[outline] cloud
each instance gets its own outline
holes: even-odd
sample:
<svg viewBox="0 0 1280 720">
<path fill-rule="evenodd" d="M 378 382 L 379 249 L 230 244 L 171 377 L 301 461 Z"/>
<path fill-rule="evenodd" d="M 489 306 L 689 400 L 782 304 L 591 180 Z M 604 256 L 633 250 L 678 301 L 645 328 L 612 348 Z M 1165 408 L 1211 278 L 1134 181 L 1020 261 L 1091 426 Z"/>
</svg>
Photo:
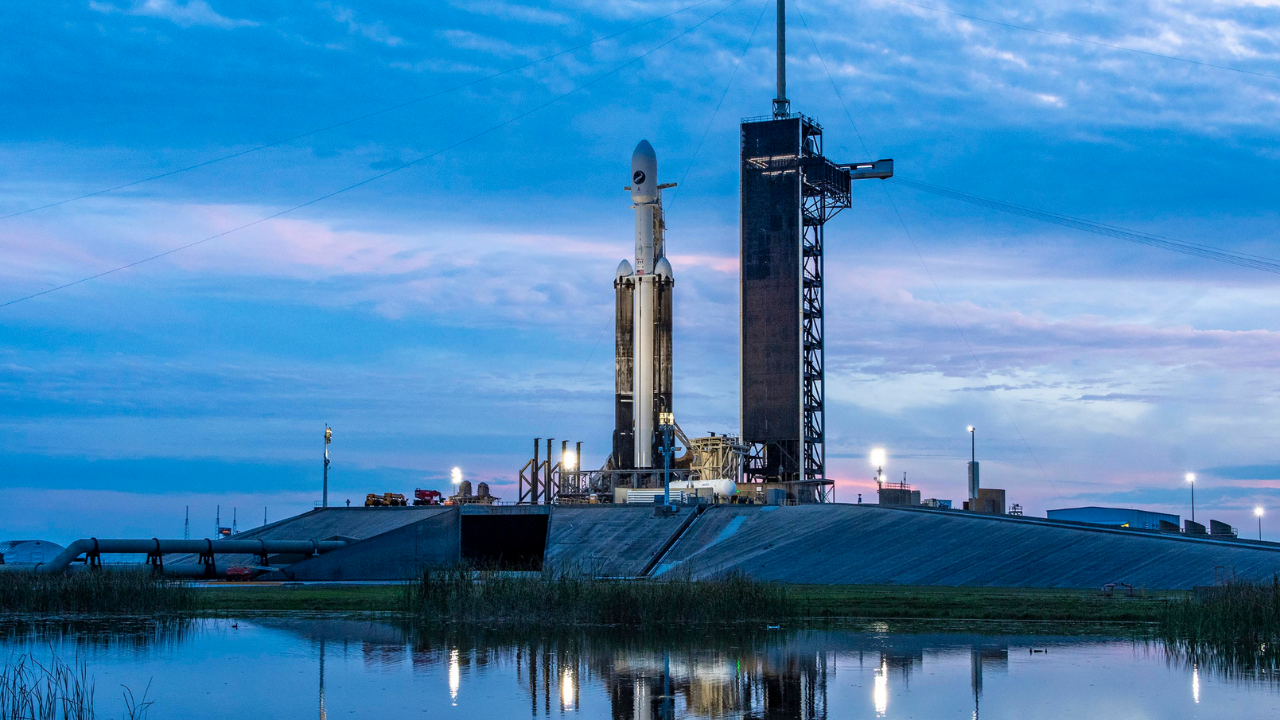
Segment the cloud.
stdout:
<svg viewBox="0 0 1280 720">
<path fill-rule="evenodd" d="M 181 27 L 205 26 L 226 29 L 255 26 L 259 23 L 249 20 L 229 18 L 216 12 L 205 0 L 188 0 L 184 3 L 179 0 L 134 0 L 133 4 L 125 9 L 108 2 L 89 1 L 89 7 L 98 12 L 106 14 L 117 13 L 158 18 L 168 20 Z"/>
<path fill-rule="evenodd" d="M 1280 480 L 1280 464 L 1274 463 L 1273 464 L 1222 466 L 1211 467 L 1198 471 L 1200 474 L 1232 480 Z"/>
<path fill-rule="evenodd" d="M 382 21 L 376 21 L 372 23 L 365 23 L 356 21 L 356 12 L 352 9 L 323 2 L 320 6 L 328 8 L 332 11 L 333 19 L 339 23 L 347 26 L 349 32 L 389 47 L 398 47 L 404 43 L 403 39 L 391 33 Z"/>
</svg>

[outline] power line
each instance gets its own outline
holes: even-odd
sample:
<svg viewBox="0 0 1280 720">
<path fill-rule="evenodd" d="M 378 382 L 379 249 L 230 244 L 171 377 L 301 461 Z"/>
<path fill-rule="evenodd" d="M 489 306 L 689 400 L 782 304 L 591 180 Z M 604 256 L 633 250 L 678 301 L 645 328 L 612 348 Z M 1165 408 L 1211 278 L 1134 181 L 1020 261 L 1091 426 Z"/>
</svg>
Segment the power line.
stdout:
<svg viewBox="0 0 1280 720">
<path fill-rule="evenodd" d="M 962 13 L 943 8 L 919 4 L 902 0 L 887 0 L 893 3 L 999 26 L 1096 46 L 1206 67 L 1261 77 L 1280 79 L 1280 75 L 1272 74 L 1216 64 L 1182 57 L 1164 54 L 1068 35 Z"/>
<path fill-rule="evenodd" d="M 743 58 L 750 47 L 770 0 L 765 0 L 747 43 L 739 57 L 732 74 L 709 121 L 695 150 L 688 166 L 677 184 L 677 188 L 684 186 L 687 176 L 694 165 L 708 133 L 735 78 Z M 548 423 L 544 435 L 549 434 L 552 426 L 560 413 L 569 396 L 578 386 L 585 370 L 593 357 L 607 327 L 601 329 L 583 365 L 565 393 Z M 677 196 L 671 199 L 666 208 L 665 212 L 669 212 L 674 205 Z M 581 464 L 581 457 L 577 460 Z"/>
<path fill-rule="evenodd" d="M 1201 258 L 1280 275 L 1280 260 L 1226 250 L 1205 245 L 1127 229 L 1017 205 L 902 177 L 894 177 L 895 182 L 917 190 L 1012 214 L 1082 231 Z"/>
<path fill-rule="evenodd" d="M 514 123 L 614 75 L 683 37 L 743 1 L 732 0 L 729 4 L 690 27 L 653 48 L 581 85 L 544 103 L 447 146 L 390 169 L 310 200 L 230 229 L 154 255 L 61 285 L 2 303 L 0 308 L 6 307 L 90 281 L 182 251 L 288 214 L 331 198 L 411 167 Z"/>
<path fill-rule="evenodd" d="M 638 29 L 707 4 L 713 0 L 702 0 L 675 11 L 596 39 L 487 76 L 353 117 L 285 138 L 140 179 L 0 216 L 3 220 L 124 189 L 241 157 L 401 109 L 537 65 L 541 63 L 623 35 Z"/>
<path fill-rule="evenodd" d="M 714 122 L 740 69 L 742 62 L 752 43 L 765 13 L 769 6 L 769 0 L 765 0 L 762 4 L 760 13 L 748 39 L 738 58 L 733 71 L 705 128 L 689 163 L 681 177 L 676 189 L 684 186 L 688 174 L 696 164 L 696 160 Z M 669 212 L 674 205 L 676 200 L 680 196 L 673 197 L 664 212 Z"/>
<path fill-rule="evenodd" d="M 990 377 L 959 323 L 950 305 L 933 276 L 887 185 L 881 185 L 899 222 L 937 294 L 952 321 L 954 326 L 986 381 L 990 384 Z M 796 10 L 845 114 L 856 134 L 864 152 L 870 156 L 865 142 L 822 56 L 815 40 L 796 2 Z M 1058 498 L 1062 501 L 1062 497 L 1022 433 L 1018 424 L 994 387 L 991 392 L 1011 426 L 1014 428 L 1028 455 L 1032 458 L 1044 479 Z"/>
</svg>

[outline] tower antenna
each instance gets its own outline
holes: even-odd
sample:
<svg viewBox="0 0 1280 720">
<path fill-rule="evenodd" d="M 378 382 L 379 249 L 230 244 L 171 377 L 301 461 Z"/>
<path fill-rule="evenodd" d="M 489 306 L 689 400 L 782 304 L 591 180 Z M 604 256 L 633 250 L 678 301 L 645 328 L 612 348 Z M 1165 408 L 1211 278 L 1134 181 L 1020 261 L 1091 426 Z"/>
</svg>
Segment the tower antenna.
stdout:
<svg viewBox="0 0 1280 720">
<path fill-rule="evenodd" d="M 777 0 L 777 33 L 776 38 L 777 92 L 773 104 L 773 114 L 775 118 L 781 118 L 790 114 L 790 106 L 786 94 L 785 33 L 785 0 Z"/>
</svg>

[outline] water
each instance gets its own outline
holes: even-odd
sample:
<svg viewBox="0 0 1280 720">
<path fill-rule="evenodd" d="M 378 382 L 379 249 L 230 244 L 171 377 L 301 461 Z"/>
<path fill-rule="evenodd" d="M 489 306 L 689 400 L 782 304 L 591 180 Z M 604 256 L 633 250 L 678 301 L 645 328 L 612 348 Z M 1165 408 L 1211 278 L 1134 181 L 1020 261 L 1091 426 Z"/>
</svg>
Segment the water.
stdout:
<svg viewBox="0 0 1280 720">
<path fill-rule="evenodd" d="M 157 628 L 146 623 L 51 624 L 0 623 L 0 653 L 84 659 L 95 682 L 99 711 L 110 718 L 122 715 L 121 685 L 139 693 L 150 684 L 151 718 L 483 718 L 570 717 L 645 720 L 652 718 L 1083 718 L 1280 718 L 1280 685 L 1271 671 L 1209 658 L 1192 661 L 1157 644 L 1121 638 L 982 634 L 961 631 L 891 632 L 883 624 L 841 629 L 767 629 L 671 632 L 659 636 L 623 631 L 510 632 L 494 630 L 412 633 L 389 621 L 365 617 L 315 616 L 304 618 L 265 617 L 197 621 Z"/>
</svg>

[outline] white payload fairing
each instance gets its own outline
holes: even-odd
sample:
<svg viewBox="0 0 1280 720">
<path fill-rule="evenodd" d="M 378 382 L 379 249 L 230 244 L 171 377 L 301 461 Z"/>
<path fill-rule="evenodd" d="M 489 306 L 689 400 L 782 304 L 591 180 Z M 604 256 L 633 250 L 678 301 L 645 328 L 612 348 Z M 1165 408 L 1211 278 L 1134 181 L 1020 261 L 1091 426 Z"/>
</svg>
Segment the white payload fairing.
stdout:
<svg viewBox="0 0 1280 720">
<path fill-rule="evenodd" d="M 632 155 L 630 192 L 635 214 L 635 244 L 634 267 L 623 259 L 616 274 L 617 303 L 616 387 L 617 397 L 616 428 L 614 438 L 614 468 L 653 468 L 657 412 L 672 411 L 671 374 L 671 292 L 673 285 L 671 266 L 665 256 L 665 226 L 661 203 L 661 190 L 675 184 L 657 184 L 657 164 L 655 152 L 647 141 L 640 141 Z"/>
</svg>

